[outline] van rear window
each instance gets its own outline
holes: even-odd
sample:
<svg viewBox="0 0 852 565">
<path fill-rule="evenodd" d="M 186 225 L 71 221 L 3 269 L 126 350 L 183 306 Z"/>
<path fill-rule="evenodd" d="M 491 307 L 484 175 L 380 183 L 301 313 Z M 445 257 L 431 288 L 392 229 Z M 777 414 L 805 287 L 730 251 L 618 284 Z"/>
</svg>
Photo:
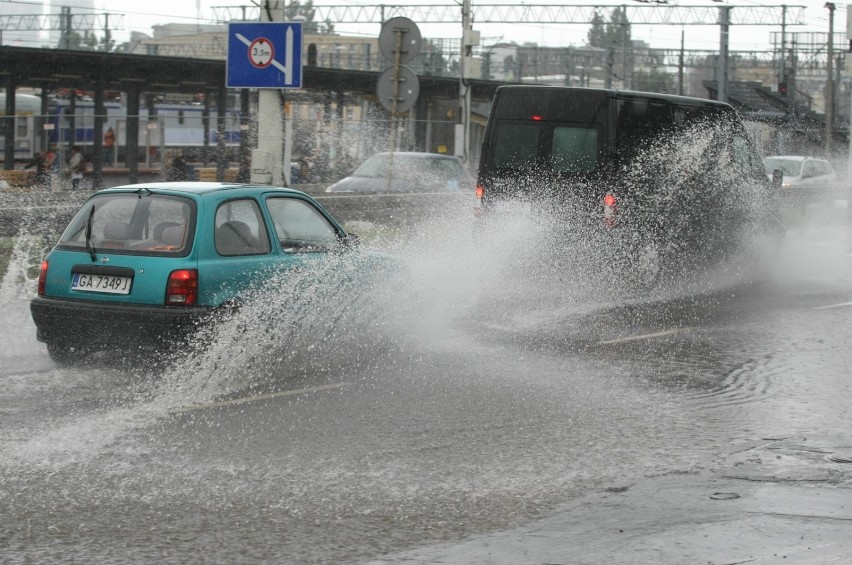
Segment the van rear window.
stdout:
<svg viewBox="0 0 852 565">
<path fill-rule="evenodd" d="M 553 129 L 551 156 L 551 167 L 558 172 L 588 172 L 593 171 L 597 163 L 598 145 L 598 133 L 595 128 L 585 127 L 570 127 L 558 126 Z"/>
<path fill-rule="evenodd" d="M 497 125 L 493 163 L 496 168 L 520 170 L 532 168 L 540 164 L 538 155 L 548 155 L 542 162 L 550 166 L 553 171 L 563 173 L 590 172 L 597 166 L 599 137 L 597 128 L 590 125 L 570 125 L 546 122 L 532 123 L 520 123 L 504 122 Z"/>
<path fill-rule="evenodd" d="M 505 168 L 520 169 L 529 167 L 534 165 L 538 154 L 539 144 L 539 126 L 532 124 L 503 123 L 498 125 L 496 136 L 494 158 L 494 165 L 499 168 Z"/>
</svg>

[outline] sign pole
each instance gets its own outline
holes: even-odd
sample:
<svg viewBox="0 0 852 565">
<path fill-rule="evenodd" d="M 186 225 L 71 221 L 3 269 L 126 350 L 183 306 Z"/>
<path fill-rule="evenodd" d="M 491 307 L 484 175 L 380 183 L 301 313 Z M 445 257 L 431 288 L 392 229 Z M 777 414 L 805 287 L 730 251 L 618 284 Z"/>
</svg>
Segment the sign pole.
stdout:
<svg viewBox="0 0 852 565">
<path fill-rule="evenodd" d="M 282 181 L 288 184 L 289 170 L 286 178 L 283 173 L 283 131 L 282 108 L 279 91 L 275 89 L 261 88 L 258 92 L 258 148 L 252 151 L 251 182 L 276 186 L 282 185 Z M 260 9 L 260 21 L 264 22 L 271 21 L 284 21 L 284 2 L 280 0 L 268 0 L 264 3 L 267 9 Z"/>
<path fill-rule="evenodd" d="M 391 158 L 401 143 L 400 139 L 403 129 L 401 125 L 401 115 L 411 109 L 419 94 L 419 82 L 416 75 L 404 64 L 416 56 L 422 44 L 422 38 L 416 24 L 407 18 L 397 17 L 383 23 L 379 39 L 379 46 L 383 55 L 392 62 L 392 66 L 388 67 L 379 78 L 377 85 L 377 95 L 381 104 L 391 113 L 390 133 L 393 137 L 389 142 L 391 149 Z"/>
<path fill-rule="evenodd" d="M 398 108 L 400 77 L 400 71 L 403 37 L 404 31 L 398 28 L 394 30 L 396 42 L 394 54 L 394 63 L 391 90 L 392 94 L 391 105 L 391 151 L 389 161 L 389 165 L 387 186 L 387 190 L 391 191 L 394 168 L 394 154 L 398 149 L 398 129 L 399 125 Z"/>
</svg>

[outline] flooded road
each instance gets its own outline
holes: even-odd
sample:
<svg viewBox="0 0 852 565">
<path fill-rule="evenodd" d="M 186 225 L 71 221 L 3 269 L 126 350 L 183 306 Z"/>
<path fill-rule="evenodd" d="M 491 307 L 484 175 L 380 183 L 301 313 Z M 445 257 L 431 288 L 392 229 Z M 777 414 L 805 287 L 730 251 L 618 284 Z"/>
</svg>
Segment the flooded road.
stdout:
<svg viewBox="0 0 852 565">
<path fill-rule="evenodd" d="M 684 494 L 692 483 L 725 480 L 719 491 L 744 496 L 758 483 L 802 488 L 817 487 L 849 492 L 852 466 L 837 455 L 852 454 L 849 368 L 852 364 L 852 272 L 848 232 L 842 225 L 793 229 L 767 280 L 753 283 L 722 275 L 718 284 L 642 297 L 601 291 L 602 287 L 537 277 L 516 261 L 519 249 L 534 248 L 535 229 L 519 227 L 483 245 L 454 230 L 438 230 L 397 250 L 410 267 L 412 285 L 369 298 L 346 296 L 357 308 L 333 310 L 342 297 L 327 292 L 270 337 L 265 329 L 227 333 L 210 349 L 153 371 L 147 362 L 57 368 L 35 338 L 27 307 L 35 285 L 14 256 L 3 284 L 0 377 L 0 562 L 325 563 L 358 562 L 524 562 L 523 556 L 474 551 L 454 544 L 555 516 L 574 516 L 560 539 L 586 554 L 561 553 L 563 562 L 732 562 L 734 553 L 696 552 L 663 539 L 664 553 L 641 553 L 613 547 L 613 495 L 639 493 L 642 509 L 622 509 L 621 517 L 676 522 L 718 501 L 705 497 L 699 507 Z M 852 521 L 842 515 L 822 518 L 801 535 L 852 538 Z M 645 482 L 659 479 L 670 494 L 650 504 Z M 767 517 L 762 539 L 773 540 L 784 527 Z M 321 320 L 331 312 L 338 321 L 332 330 Z"/>
</svg>

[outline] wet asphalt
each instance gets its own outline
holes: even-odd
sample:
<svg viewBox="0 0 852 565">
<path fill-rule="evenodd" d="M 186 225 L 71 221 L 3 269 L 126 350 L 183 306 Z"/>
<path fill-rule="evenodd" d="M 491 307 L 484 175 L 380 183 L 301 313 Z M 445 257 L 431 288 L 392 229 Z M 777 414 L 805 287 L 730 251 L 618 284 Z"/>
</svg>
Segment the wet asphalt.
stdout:
<svg viewBox="0 0 852 565">
<path fill-rule="evenodd" d="M 36 341 L 26 308 L 32 280 L 4 280 L 0 402 L 0 562 L 188 563 L 842 563 L 852 561 L 852 416 L 849 409 L 852 387 L 852 260 L 846 226 L 809 223 L 795 227 L 767 277 L 759 282 L 721 274 L 715 283 L 638 297 L 609 295 L 598 288 L 532 278 L 528 268 L 496 255 L 480 263 L 470 261 L 463 243 L 438 240 L 401 252 L 411 263 L 414 292 L 350 296 L 345 310 L 335 292 L 320 293 L 299 319 L 282 315 L 274 332 L 221 327 L 215 344 L 199 356 L 187 355 L 166 368 L 150 369 L 148 361 L 91 358 L 75 367 L 56 367 Z M 272 304 L 274 294 L 257 307 L 267 315 Z M 337 325 L 324 323 L 333 312 Z"/>
</svg>

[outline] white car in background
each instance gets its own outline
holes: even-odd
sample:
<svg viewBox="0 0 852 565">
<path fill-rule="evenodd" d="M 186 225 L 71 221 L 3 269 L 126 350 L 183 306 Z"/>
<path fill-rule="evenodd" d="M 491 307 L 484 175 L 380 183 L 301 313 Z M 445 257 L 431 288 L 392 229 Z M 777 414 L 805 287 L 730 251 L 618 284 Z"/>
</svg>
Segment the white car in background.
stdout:
<svg viewBox="0 0 852 565">
<path fill-rule="evenodd" d="M 769 178 L 772 179 L 774 170 L 779 170 L 783 173 L 782 182 L 782 187 L 822 187 L 826 188 L 833 187 L 838 180 L 837 175 L 830 163 L 824 158 L 800 156 L 773 156 L 762 159 Z"/>
</svg>

